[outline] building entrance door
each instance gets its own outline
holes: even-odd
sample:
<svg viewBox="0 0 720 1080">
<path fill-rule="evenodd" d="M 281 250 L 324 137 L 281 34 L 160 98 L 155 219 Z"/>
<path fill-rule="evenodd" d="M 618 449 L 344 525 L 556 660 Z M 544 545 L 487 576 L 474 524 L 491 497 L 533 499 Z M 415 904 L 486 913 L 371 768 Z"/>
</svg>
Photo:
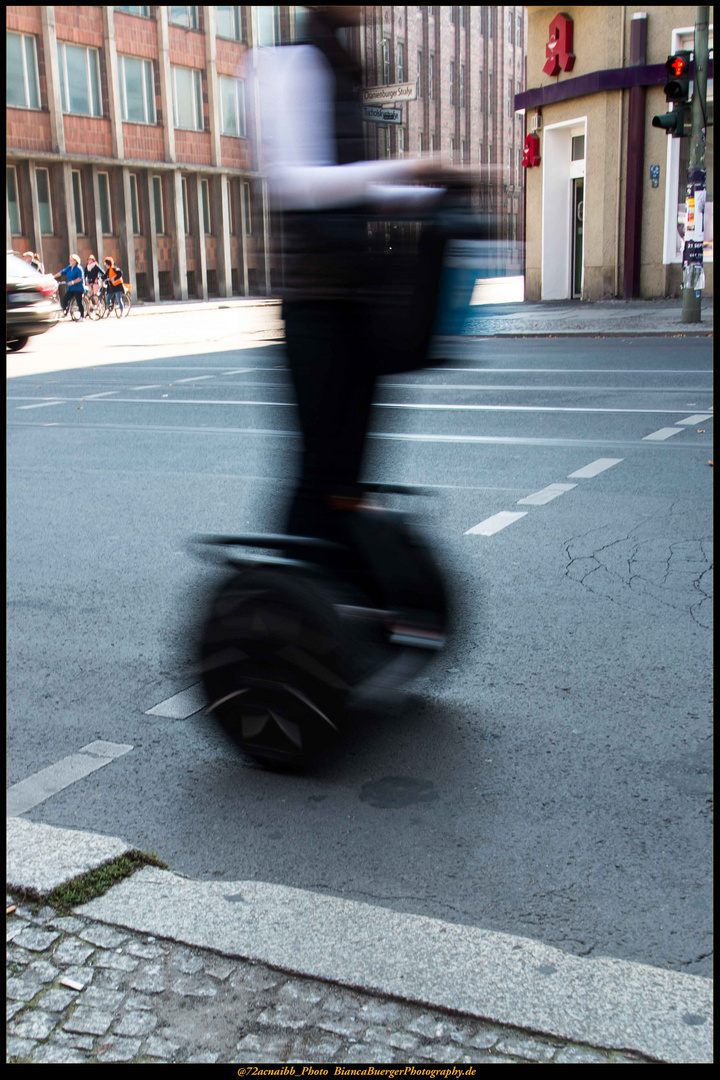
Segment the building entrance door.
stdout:
<svg viewBox="0 0 720 1080">
<path fill-rule="evenodd" d="M 573 180 L 571 233 L 572 237 L 572 298 L 582 298 L 583 256 L 583 230 L 584 208 L 584 178 L 578 178 Z"/>
</svg>

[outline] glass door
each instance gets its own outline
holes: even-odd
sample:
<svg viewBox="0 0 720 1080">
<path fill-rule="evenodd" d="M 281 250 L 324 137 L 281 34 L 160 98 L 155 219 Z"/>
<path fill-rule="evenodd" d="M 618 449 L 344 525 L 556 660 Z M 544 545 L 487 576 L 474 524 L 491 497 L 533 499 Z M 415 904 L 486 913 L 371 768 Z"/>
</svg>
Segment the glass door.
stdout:
<svg viewBox="0 0 720 1080">
<path fill-rule="evenodd" d="M 584 207 L 584 178 L 577 178 L 572 181 L 573 186 L 572 199 L 572 298 L 581 298 L 582 294 L 583 260 L 583 229 Z"/>
</svg>

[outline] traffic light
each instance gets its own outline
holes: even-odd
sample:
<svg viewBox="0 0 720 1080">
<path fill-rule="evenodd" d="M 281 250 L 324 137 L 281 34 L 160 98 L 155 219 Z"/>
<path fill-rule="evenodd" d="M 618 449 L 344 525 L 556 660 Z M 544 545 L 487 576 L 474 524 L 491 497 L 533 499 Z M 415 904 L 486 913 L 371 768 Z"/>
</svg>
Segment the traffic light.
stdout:
<svg viewBox="0 0 720 1080">
<path fill-rule="evenodd" d="M 691 124 L 691 112 L 689 104 L 690 90 L 690 60 L 692 55 L 690 51 L 680 51 L 668 57 L 665 65 L 667 74 L 664 90 L 666 101 L 673 104 L 672 110 L 665 114 L 653 117 L 652 125 L 663 129 L 675 138 L 690 134 Z"/>
<path fill-rule="evenodd" d="M 666 101 L 676 103 L 683 103 L 689 101 L 690 91 L 690 67 L 691 51 L 680 51 L 668 57 L 666 62 L 667 80 L 664 87 Z"/>
</svg>

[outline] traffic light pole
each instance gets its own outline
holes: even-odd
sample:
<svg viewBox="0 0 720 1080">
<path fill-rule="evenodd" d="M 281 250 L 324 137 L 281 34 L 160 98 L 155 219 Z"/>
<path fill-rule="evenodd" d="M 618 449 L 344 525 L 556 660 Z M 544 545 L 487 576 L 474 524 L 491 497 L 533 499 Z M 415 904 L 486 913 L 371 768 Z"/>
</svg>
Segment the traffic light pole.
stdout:
<svg viewBox="0 0 720 1080">
<path fill-rule="evenodd" d="M 688 228 L 692 215 L 700 226 L 704 219 L 704 200 L 701 207 L 695 193 L 699 175 L 705 176 L 706 114 L 709 7 L 697 7 L 694 44 L 694 86 L 692 102 L 692 127 L 690 157 L 687 175 L 687 189 L 685 239 L 688 240 Z M 682 323 L 701 322 L 701 294 L 704 281 L 701 265 L 687 265 L 685 252 L 683 258 L 683 294 Z M 702 231 L 696 231 L 695 235 L 703 235 Z"/>
</svg>

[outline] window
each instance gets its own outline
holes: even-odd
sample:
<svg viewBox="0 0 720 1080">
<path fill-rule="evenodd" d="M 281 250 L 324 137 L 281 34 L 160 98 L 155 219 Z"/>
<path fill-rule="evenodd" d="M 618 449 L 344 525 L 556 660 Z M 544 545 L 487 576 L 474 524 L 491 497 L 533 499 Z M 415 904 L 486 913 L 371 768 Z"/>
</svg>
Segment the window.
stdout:
<svg viewBox="0 0 720 1080">
<path fill-rule="evenodd" d="M 242 29 L 241 7 L 231 7 L 219 6 L 216 8 L 217 16 L 217 32 L 218 36 L 238 41 L 244 40 Z"/>
<path fill-rule="evenodd" d="M 492 39 L 495 35 L 496 8 L 491 7 L 489 14 L 489 18 L 488 35 Z"/>
<path fill-rule="evenodd" d="M 199 69 L 172 66 L 173 80 L 173 103 L 174 127 L 189 130 L 204 130 L 202 99 L 201 73 Z"/>
<path fill-rule="evenodd" d="M 6 105 L 40 109 L 40 100 L 35 37 L 9 33 L 6 36 L 6 76 L 7 82 Z"/>
<path fill-rule="evenodd" d="M 423 56 L 422 51 L 417 51 L 417 94 L 418 98 L 422 98 L 423 94 L 422 72 Z"/>
<path fill-rule="evenodd" d="M 113 235 L 112 222 L 110 192 L 109 175 L 105 172 L 98 172 L 98 181 L 99 204 L 101 223 L 101 230 L 103 235 Z"/>
<path fill-rule="evenodd" d="M 91 116 L 102 116 L 100 89 L 98 50 L 81 47 L 58 41 L 58 54 L 60 69 L 61 95 L 63 112 Z"/>
<path fill-rule="evenodd" d="M 428 82 L 428 96 L 430 100 L 434 100 L 434 54 L 431 53 L 429 57 Z"/>
<path fill-rule="evenodd" d="M 460 107 L 465 107 L 465 66 L 461 63 L 459 70 L 459 103 Z"/>
<path fill-rule="evenodd" d="M 198 29 L 199 25 L 198 18 L 198 7 L 169 7 L 169 19 L 170 23 L 192 29 Z"/>
<path fill-rule="evenodd" d="M 439 150 L 439 139 L 435 134 L 431 134 L 430 139 L 430 150 L 432 154 Z"/>
<path fill-rule="evenodd" d="M 456 66 L 455 61 L 450 61 L 450 104 L 453 105 L 456 103 L 455 85 L 456 75 Z"/>
<path fill-rule="evenodd" d="M 405 128 L 402 126 L 397 127 L 397 150 L 399 155 L 403 156 L 405 152 L 406 146 Z"/>
<path fill-rule="evenodd" d="M 187 178 L 183 176 L 181 180 L 182 188 L 183 213 L 185 234 L 189 236 L 190 230 L 190 221 L 187 184 Z"/>
<path fill-rule="evenodd" d="M 470 160 L 469 153 L 469 143 L 467 139 L 463 139 L 461 143 L 461 163 L 464 165 L 469 164 Z"/>
<path fill-rule="evenodd" d="M 131 212 L 133 232 L 136 236 L 141 233 L 137 181 L 137 175 L 131 173 L 129 176 L 130 196 Z"/>
<path fill-rule="evenodd" d="M 405 48 L 404 43 L 398 43 L 397 48 L 397 57 L 396 80 L 399 83 L 403 83 L 405 79 Z"/>
<path fill-rule="evenodd" d="M 252 231 L 251 199 L 250 184 L 245 181 L 242 186 L 243 188 L 243 208 L 245 223 L 246 234 L 250 235 Z"/>
<path fill-rule="evenodd" d="M 517 15 L 516 44 L 521 47 L 522 41 L 523 20 L 521 15 Z"/>
<path fill-rule="evenodd" d="M 7 166 L 6 171 L 7 203 L 12 235 L 22 235 L 20 208 L 18 194 L 16 168 L 12 166 Z"/>
<path fill-rule="evenodd" d="M 115 10 L 124 12 L 133 15 L 145 17 L 150 17 L 151 12 L 149 7 L 120 6 L 116 6 Z"/>
<path fill-rule="evenodd" d="M 578 135 L 571 138 L 571 161 L 584 160 L 585 156 L 585 135 Z"/>
<path fill-rule="evenodd" d="M 123 121 L 151 124 L 156 122 L 154 75 L 152 61 L 121 55 L 119 59 L 121 92 L 121 112 Z"/>
<path fill-rule="evenodd" d="M 203 230 L 206 235 L 211 234 L 210 197 L 209 184 L 209 180 L 201 180 L 201 186 L 203 221 Z"/>
<path fill-rule="evenodd" d="M 75 217 L 75 225 L 77 233 L 83 235 L 86 233 L 84 218 L 84 205 L 81 173 L 76 170 L 72 170 L 72 187 Z"/>
<path fill-rule="evenodd" d="M 389 85 L 391 80 L 390 65 L 390 44 L 389 40 L 384 38 L 381 43 L 382 51 L 382 60 L 383 70 L 382 85 Z"/>
<path fill-rule="evenodd" d="M 515 168 L 516 184 L 519 185 L 521 184 L 522 174 L 522 168 L 521 164 L 522 160 L 522 152 L 518 150 L 515 153 Z"/>
<path fill-rule="evenodd" d="M 508 42 L 511 46 L 514 44 L 514 21 L 511 14 L 508 19 Z"/>
<path fill-rule="evenodd" d="M 257 13 L 258 37 L 258 46 L 270 46 L 279 45 L 281 41 L 280 29 L 279 8 L 272 6 L 258 6 L 256 9 Z"/>
<path fill-rule="evenodd" d="M 507 114 L 510 119 L 513 115 L 513 84 L 512 79 L 508 79 L 508 84 L 507 109 Z"/>
<path fill-rule="evenodd" d="M 152 177 L 153 198 L 155 219 L 155 227 L 157 235 L 165 233 L 164 223 L 163 200 L 163 193 L 162 176 L 156 175 Z"/>
<path fill-rule="evenodd" d="M 41 235 L 53 235 L 53 230 L 51 199 L 50 192 L 49 173 L 48 169 L 42 168 L 36 168 L 35 173 Z"/>
<path fill-rule="evenodd" d="M 221 76 L 219 80 L 221 101 L 221 126 L 222 134 L 237 137 L 246 137 L 244 81 Z"/>
<path fill-rule="evenodd" d="M 423 132 L 420 132 L 418 139 L 418 149 L 421 154 L 425 151 L 425 136 Z"/>
</svg>

